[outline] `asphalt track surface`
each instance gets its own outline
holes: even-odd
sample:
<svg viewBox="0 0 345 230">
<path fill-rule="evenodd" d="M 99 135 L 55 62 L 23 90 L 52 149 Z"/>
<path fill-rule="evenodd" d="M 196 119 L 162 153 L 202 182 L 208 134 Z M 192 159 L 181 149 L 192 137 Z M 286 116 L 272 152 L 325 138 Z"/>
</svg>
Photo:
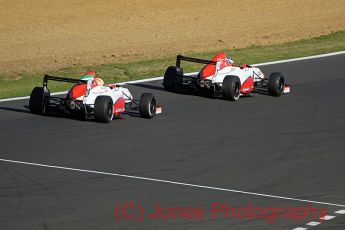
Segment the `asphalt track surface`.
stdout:
<svg viewBox="0 0 345 230">
<path fill-rule="evenodd" d="M 345 54 L 329 57 L 265 66 L 261 67 L 264 72 L 281 71 L 292 86 L 292 93 L 279 98 L 256 94 L 252 97 L 241 98 L 238 102 L 207 98 L 194 95 L 169 93 L 162 90 L 161 81 L 142 83 L 129 87 L 135 96 L 145 91 L 153 92 L 164 107 L 164 113 L 151 120 L 141 119 L 132 114 L 107 124 L 81 121 L 59 116 L 39 116 L 28 113 L 28 100 L 23 100 L 0 103 L 0 158 L 28 162 L 152 178 L 229 189 L 345 205 L 344 165 L 345 161 L 345 96 L 344 92 Z M 293 229 L 297 227 L 312 229 L 345 229 L 345 215 L 334 215 L 335 211 L 345 209 L 345 207 L 246 194 L 124 177 L 43 167 L 0 161 L 0 229 L 175 229 Z M 212 220 L 210 207 L 215 201 L 234 207 L 260 207 L 293 208 L 310 206 L 328 209 L 327 215 L 337 216 L 315 227 L 306 226 L 312 219 L 295 220 L 278 218 L 271 224 L 264 219 L 226 218 L 220 213 Z M 161 207 L 200 207 L 206 212 L 203 219 L 150 219 L 147 214 L 154 211 L 156 202 Z M 115 215 L 116 206 L 129 201 L 142 205 L 144 213 L 142 221 L 123 219 L 120 224 Z M 140 213 L 134 207 L 129 213 Z"/>
</svg>

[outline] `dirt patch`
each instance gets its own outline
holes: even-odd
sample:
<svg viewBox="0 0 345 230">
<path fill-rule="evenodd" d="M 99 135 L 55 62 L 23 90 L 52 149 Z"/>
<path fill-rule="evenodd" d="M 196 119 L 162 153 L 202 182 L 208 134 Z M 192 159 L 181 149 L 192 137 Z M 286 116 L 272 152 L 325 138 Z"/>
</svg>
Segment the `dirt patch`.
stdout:
<svg viewBox="0 0 345 230">
<path fill-rule="evenodd" d="M 220 0 L 212 2 L 204 0 L 144 0 L 104 0 L 100 1 L 82 0 L 61 0 L 57 1 L 45 0 L 0 0 L 0 74 L 11 74 L 21 72 L 32 72 L 56 69 L 74 65 L 89 65 L 113 62 L 121 60 L 160 57 L 180 53 L 195 51 L 219 50 L 224 48 L 243 47 L 255 44 L 265 44 L 278 43 L 316 36 L 340 30 L 345 30 L 345 0 L 339 0 L 326 1 L 322 0 L 244 0 L 240 1 Z"/>
</svg>

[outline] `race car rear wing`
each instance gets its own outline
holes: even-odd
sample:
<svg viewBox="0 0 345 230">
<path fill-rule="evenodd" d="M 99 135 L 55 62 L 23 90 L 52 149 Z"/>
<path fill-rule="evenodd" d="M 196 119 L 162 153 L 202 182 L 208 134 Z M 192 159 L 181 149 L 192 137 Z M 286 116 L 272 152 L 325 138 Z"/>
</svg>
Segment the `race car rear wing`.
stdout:
<svg viewBox="0 0 345 230">
<path fill-rule="evenodd" d="M 176 67 L 181 68 L 181 62 L 182 60 L 185 61 L 198 63 L 205 64 L 209 64 L 216 65 L 217 63 L 216 61 L 212 61 L 203 59 L 188 57 L 180 55 L 177 55 L 176 62 Z"/>
<path fill-rule="evenodd" d="M 43 87 L 47 87 L 48 83 L 48 80 L 58 81 L 65 82 L 76 83 L 87 84 L 87 81 L 85 80 L 69 78 L 53 76 L 49 75 L 45 74 L 47 75 L 44 75 L 43 83 Z"/>
<path fill-rule="evenodd" d="M 49 80 L 56 81 L 66 82 L 73 83 L 86 84 L 89 82 L 86 80 L 76 79 L 70 78 L 60 77 L 48 75 L 46 74 L 43 79 L 43 86 L 44 92 L 48 92 L 48 82 Z"/>
<path fill-rule="evenodd" d="M 63 98 L 55 96 L 51 96 L 48 87 L 48 81 L 55 81 L 72 83 L 77 84 L 85 84 L 87 85 L 85 97 L 83 98 L 86 98 L 87 97 L 89 93 L 91 88 L 92 80 L 85 80 L 69 78 L 64 77 L 60 77 L 48 75 L 46 74 L 43 79 L 43 84 L 44 100 L 48 100 L 51 108 L 53 106 L 58 107 L 66 103 L 66 98 Z"/>
</svg>

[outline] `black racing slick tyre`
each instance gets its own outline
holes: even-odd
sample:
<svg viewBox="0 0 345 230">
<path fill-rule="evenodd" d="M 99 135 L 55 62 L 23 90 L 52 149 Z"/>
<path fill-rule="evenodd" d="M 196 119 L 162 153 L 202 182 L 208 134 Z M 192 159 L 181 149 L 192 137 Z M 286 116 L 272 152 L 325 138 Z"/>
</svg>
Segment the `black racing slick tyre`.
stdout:
<svg viewBox="0 0 345 230">
<path fill-rule="evenodd" d="M 274 72 L 270 74 L 268 81 L 268 91 L 269 95 L 278 97 L 282 95 L 284 91 L 285 84 L 285 80 L 283 75 L 281 73 L 277 72 Z"/>
<path fill-rule="evenodd" d="M 140 98 L 139 105 L 139 112 L 141 117 L 150 119 L 151 118 L 155 116 L 156 114 L 157 105 L 155 97 L 150 93 L 143 93 Z"/>
<path fill-rule="evenodd" d="M 31 113 L 36 114 L 43 115 L 47 113 L 48 111 L 49 105 L 48 100 L 45 99 L 43 87 L 35 87 L 32 91 L 30 96 L 29 103 L 29 108 Z M 48 98 L 50 95 L 50 93 L 48 93 Z"/>
<path fill-rule="evenodd" d="M 108 96 L 98 96 L 95 101 L 94 107 L 94 111 L 95 119 L 96 121 L 104 123 L 108 123 L 111 121 L 112 121 L 114 114 L 114 107 L 112 98 Z"/>
<path fill-rule="evenodd" d="M 175 66 L 172 66 L 168 67 L 164 75 L 163 84 L 165 90 L 172 92 L 178 92 L 182 87 L 182 80 L 183 70 L 180 68 Z"/>
<path fill-rule="evenodd" d="M 239 77 L 233 75 L 229 75 L 224 78 L 222 86 L 222 94 L 225 99 L 229 100 L 236 101 L 239 99 L 240 95 L 241 83 Z"/>
</svg>

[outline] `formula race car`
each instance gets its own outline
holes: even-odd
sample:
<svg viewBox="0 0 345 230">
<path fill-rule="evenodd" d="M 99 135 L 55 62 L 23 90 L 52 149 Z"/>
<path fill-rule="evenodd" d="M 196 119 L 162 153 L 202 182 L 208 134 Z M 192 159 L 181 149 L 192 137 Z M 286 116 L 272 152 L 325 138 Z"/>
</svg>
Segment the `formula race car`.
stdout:
<svg viewBox="0 0 345 230">
<path fill-rule="evenodd" d="M 168 67 L 164 75 L 163 85 L 166 91 L 178 92 L 184 89 L 191 89 L 213 97 L 222 97 L 229 100 L 237 101 L 241 95 L 250 95 L 254 92 L 259 92 L 266 91 L 270 95 L 278 97 L 285 93 L 290 93 L 290 85 L 286 84 L 284 76 L 278 72 L 271 73 L 268 78 L 263 74 L 259 68 L 245 64 L 237 66 L 231 58 L 227 57 L 225 52 L 220 52 L 210 60 L 206 60 L 178 55 L 176 61 L 176 66 L 172 66 Z M 192 75 L 185 75 L 181 66 L 181 60 L 192 62 L 206 64 L 199 73 Z"/>
<path fill-rule="evenodd" d="M 114 117 L 118 117 L 127 110 L 139 110 L 140 117 L 147 118 L 151 118 L 162 112 L 162 108 L 158 106 L 155 97 L 150 93 L 143 93 L 141 96 L 139 101 L 135 100 L 128 89 L 115 84 L 105 85 L 102 79 L 96 77 L 95 71 L 90 71 L 80 79 L 65 78 L 45 75 L 43 81 L 43 87 L 35 87 L 32 91 L 29 102 L 29 108 L 32 113 L 37 114 L 45 115 L 53 111 L 62 111 L 84 120 L 89 119 L 94 119 L 97 121 L 107 123 L 111 121 Z M 64 82 L 74 83 L 73 87 L 68 91 L 67 96 L 63 97 L 51 96 L 48 88 L 48 80 Z"/>
</svg>

